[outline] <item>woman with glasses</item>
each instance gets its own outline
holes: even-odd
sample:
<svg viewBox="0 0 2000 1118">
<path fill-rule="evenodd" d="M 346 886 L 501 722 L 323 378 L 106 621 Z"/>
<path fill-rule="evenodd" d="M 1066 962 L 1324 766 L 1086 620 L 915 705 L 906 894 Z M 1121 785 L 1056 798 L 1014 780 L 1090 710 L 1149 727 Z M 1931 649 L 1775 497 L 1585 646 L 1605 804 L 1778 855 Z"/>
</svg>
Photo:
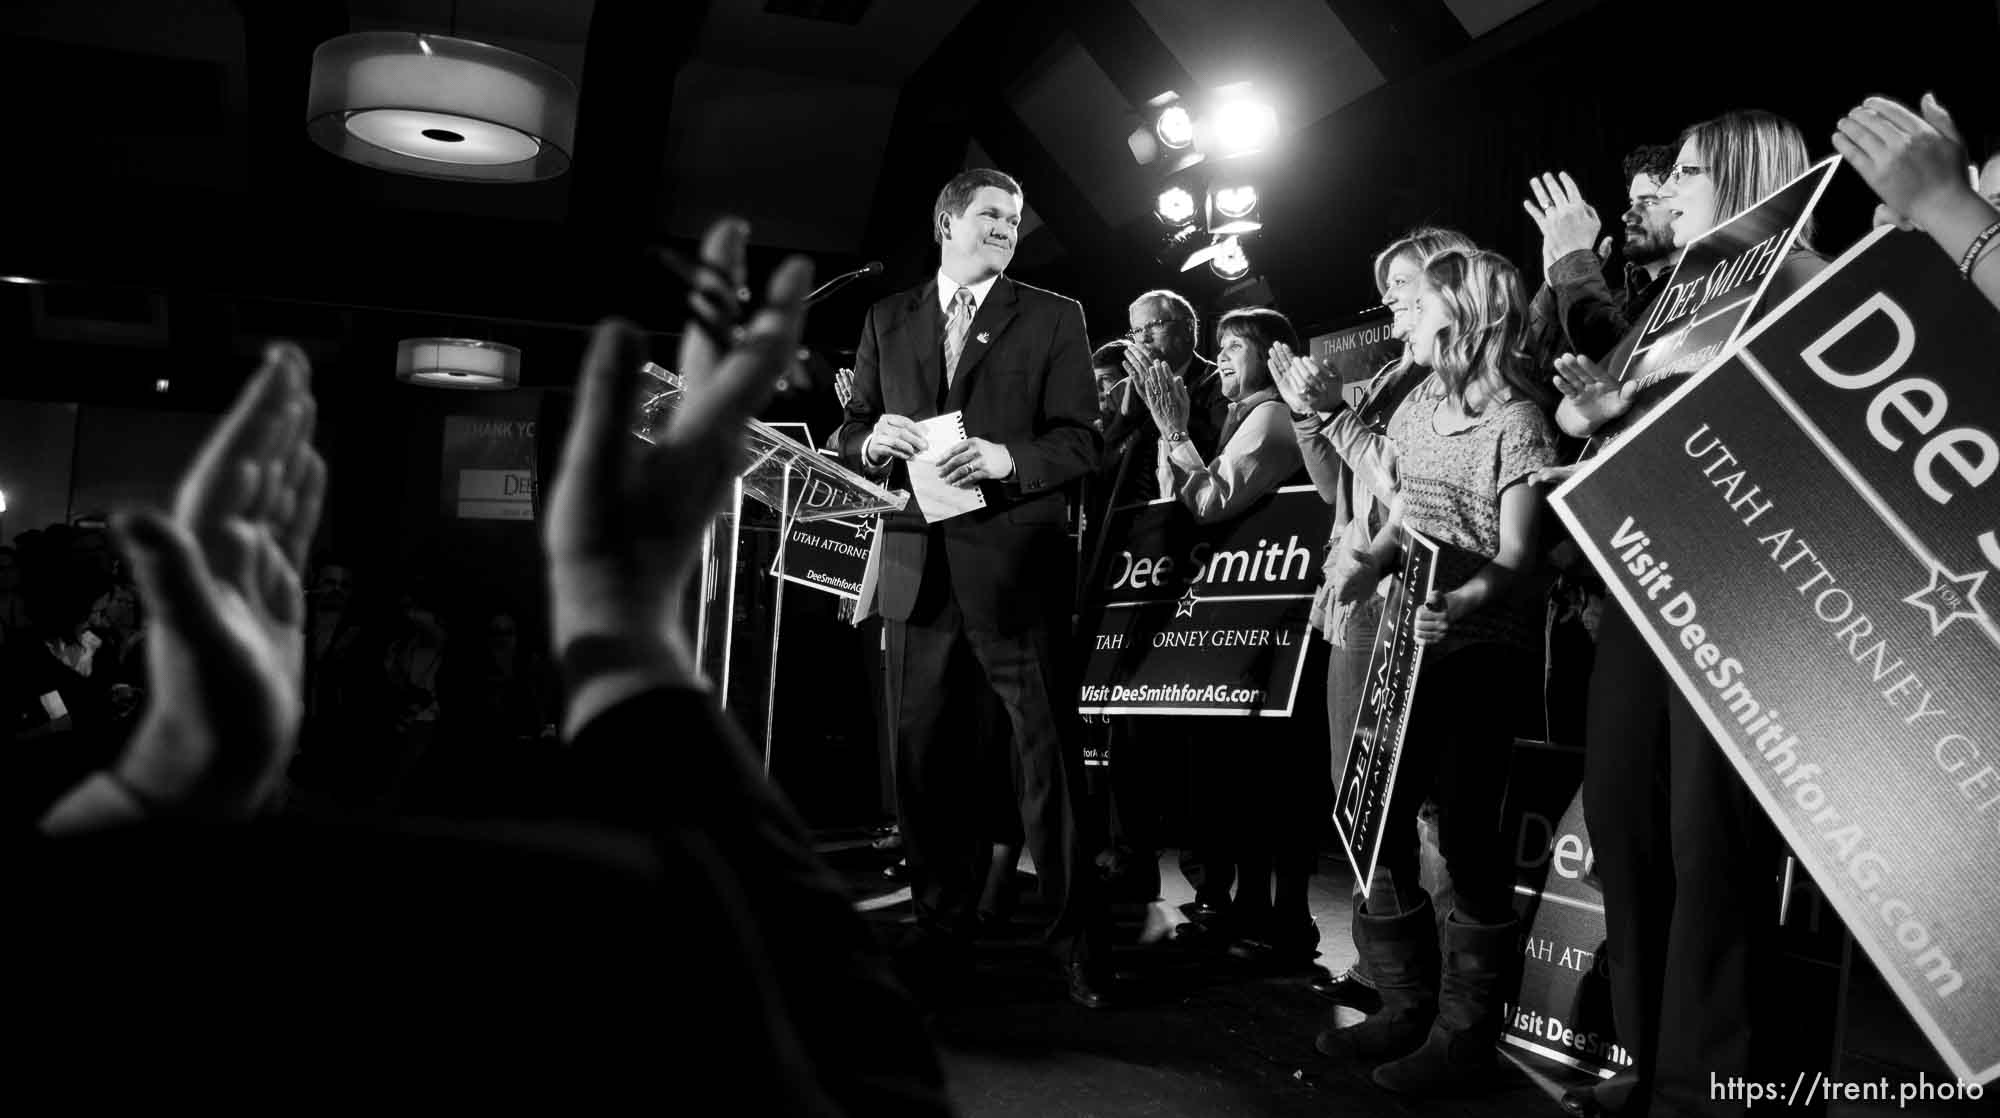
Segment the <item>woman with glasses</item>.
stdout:
<svg viewBox="0 0 2000 1118">
<path fill-rule="evenodd" d="M 1685 130 L 1671 170 L 1658 192 L 1658 203 L 1668 211 L 1675 247 L 1680 249 L 1749 208 L 1806 171 L 1812 165 L 1799 130 L 1791 122 L 1768 112 L 1749 110 L 1728 113 Z M 1557 386 L 1564 396 L 1556 411 L 1557 422 L 1568 434 L 1586 438 L 1625 414 L 1633 404 L 1617 377 L 1641 331 L 1635 329 L 1599 363 L 1575 355 L 1557 359 Z M 1811 248 L 1814 221 L 1808 217 L 1789 256 L 1779 264 L 1751 320 L 1783 301 L 1826 265 Z"/>
<path fill-rule="evenodd" d="M 1432 370 L 1396 410 L 1388 425 L 1398 483 L 1394 514 L 1372 538 L 1361 563 L 1376 572 L 1401 566 L 1403 526 L 1422 532 L 1441 548 L 1434 592 L 1416 616 L 1416 639 L 1427 646 L 1383 833 L 1379 862 L 1356 926 L 1380 993 L 1381 1008 L 1359 1025 L 1320 1035 L 1318 1047 L 1375 1062 L 1374 1082 L 1402 1094 L 1448 1094 L 1481 1087 L 1492 1073 L 1505 977 L 1518 953 L 1510 848 L 1500 827 L 1516 705 L 1535 694 L 1531 666 L 1539 643 L 1540 603 L 1518 592 L 1535 561 L 1542 500 L 1532 478 L 1555 459 L 1555 443 L 1527 340 L 1529 303 L 1514 266 L 1495 253 L 1449 249 L 1429 258 L 1422 269 L 1409 341 L 1413 361 Z M 1456 895 L 1441 927 L 1420 877 L 1416 814 L 1427 796 L 1437 802 L 1439 843 Z"/>
<path fill-rule="evenodd" d="M 1612 600 L 1604 609 L 1587 700 L 1584 799 L 1605 902 L 1611 998 L 1619 1043 L 1634 1056 L 1638 1078 L 1630 1102 L 1658 1113 L 1741 1114 L 1746 1104 L 1715 1101 L 1710 1078 L 1748 1077 L 1753 1071 L 1753 1044 L 1764 1050 L 1772 1037 L 1757 1034 L 1774 1023 L 1761 982 L 1771 973 L 1781 844 L 1747 789 L 1620 606 Z M 1804 173 L 1812 163 L 1801 134 L 1793 124 L 1768 112 L 1739 110 L 1685 130 L 1672 172 L 1659 195 L 1670 210 L 1675 243 L 1683 247 Z M 1601 368 L 1567 357 L 1558 362 L 1559 422 L 1572 434 L 1587 435 L 1626 408 L 1611 371 L 1621 368 L 1645 326 L 1641 322 L 1608 354 Z M 1755 315 L 1781 302 L 1826 264 L 1809 248 L 1797 248 L 1778 267 Z M 1602 1092 L 1572 1104 L 1576 1113 L 1613 1112 L 1621 1102 Z"/>
</svg>

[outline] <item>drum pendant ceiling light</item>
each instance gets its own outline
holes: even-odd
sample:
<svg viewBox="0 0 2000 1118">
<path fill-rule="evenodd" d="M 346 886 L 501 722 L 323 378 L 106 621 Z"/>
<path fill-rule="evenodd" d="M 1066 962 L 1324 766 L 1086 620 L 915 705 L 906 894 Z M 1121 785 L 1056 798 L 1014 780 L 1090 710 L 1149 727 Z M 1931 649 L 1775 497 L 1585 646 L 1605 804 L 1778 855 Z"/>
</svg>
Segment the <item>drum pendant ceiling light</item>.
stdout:
<svg viewBox="0 0 2000 1118">
<path fill-rule="evenodd" d="M 308 103 L 308 133 L 317 144 L 339 157 L 380 169 L 425 177 L 484 182 L 531 182 L 557 177 L 569 168 L 574 137 L 577 91 L 567 76 L 537 60 L 490 45 L 449 36 L 377 31 L 349 34 L 326 41 L 314 52 Z"/>
<path fill-rule="evenodd" d="M 430 337 L 404 339 L 398 345 L 396 378 L 403 383 L 450 389 L 500 391 L 517 387 L 520 379 L 520 350 L 510 345 L 477 339 Z"/>
</svg>

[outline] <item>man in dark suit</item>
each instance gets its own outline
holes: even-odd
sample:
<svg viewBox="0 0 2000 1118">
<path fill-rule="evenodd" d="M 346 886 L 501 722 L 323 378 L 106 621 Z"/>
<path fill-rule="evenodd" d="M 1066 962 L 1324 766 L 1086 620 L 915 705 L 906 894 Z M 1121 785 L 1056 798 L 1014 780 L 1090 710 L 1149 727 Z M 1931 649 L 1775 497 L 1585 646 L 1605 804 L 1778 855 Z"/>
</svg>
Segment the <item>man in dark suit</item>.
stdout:
<svg viewBox="0 0 2000 1118">
<path fill-rule="evenodd" d="M 1020 184 L 1000 171 L 965 171 L 945 186 L 933 209 L 933 232 L 943 251 L 936 279 L 872 306 L 862 333 L 839 450 L 850 465 L 908 485 L 908 460 L 929 449 L 920 421 L 962 411 L 965 434 L 937 464 L 944 482 L 982 491 L 985 507 L 928 524 L 917 502 L 886 520 L 878 580 L 897 709 L 898 802 L 920 931 L 915 953 L 930 978 L 963 965 L 975 922 L 978 784 L 995 776 L 976 771 L 974 737 L 963 724 L 982 674 L 1007 708 L 1019 757 L 1024 834 L 1045 890 L 1059 907 L 1048 937 L 1063 963 L 1072 999 L 1093 1009 L 1103 1004 L 1102 910 L 1094 875 L 1095 837 L 1078 834 L 1084 790 L 1069 635 L 1075 554 L 1065 533 L 1065 490 L 1095 465 L 1100 445 L 1088 342 L 1081 307 L 1074 301 L 1004 277 L 1016 246 L 1023 201 Z"/>
</svg>

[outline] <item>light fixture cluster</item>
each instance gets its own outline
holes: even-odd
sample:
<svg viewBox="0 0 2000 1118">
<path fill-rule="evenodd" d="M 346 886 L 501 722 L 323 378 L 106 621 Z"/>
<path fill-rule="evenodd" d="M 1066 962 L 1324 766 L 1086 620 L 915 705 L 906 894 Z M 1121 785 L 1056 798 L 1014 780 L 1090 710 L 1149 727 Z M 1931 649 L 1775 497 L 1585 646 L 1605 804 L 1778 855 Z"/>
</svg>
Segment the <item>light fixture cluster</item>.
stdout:
<svg viewBox="0 0 2000 1118">
<path fill-rule="evenodd" d="M 1148 101 L 1143 122 L 1128 138 L 1128 147 L 1141 166 L 1159 165 L 1165 174 L 1153 209 L 1161 227 L 1156 256 L 1163 263 L 1178 263 L 1182 272 L 1206 264 L 1220 277 L 1234 281 L 1249 272 L 1249 261 L 1241 238 L 1258 232 L 1264 227 L 1259 191 L 1240 158 L 1268 150 L 1277 140 L 1277 116 L 1271 105 L 1254 99 L 1249 82 L 1220 87 L 1201 105 L 1194 105 L 1171 90 Z"/>
</svg>

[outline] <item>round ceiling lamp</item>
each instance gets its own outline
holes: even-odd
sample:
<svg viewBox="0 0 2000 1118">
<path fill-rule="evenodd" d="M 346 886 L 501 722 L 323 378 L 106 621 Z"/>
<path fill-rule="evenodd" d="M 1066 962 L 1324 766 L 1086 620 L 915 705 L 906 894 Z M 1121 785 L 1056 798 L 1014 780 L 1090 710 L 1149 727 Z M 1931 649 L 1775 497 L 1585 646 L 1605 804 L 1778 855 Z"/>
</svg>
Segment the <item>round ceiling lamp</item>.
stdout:
<svg viewBox="0 0 2000 1118">
<path fill-rule="evenodd" d="M 518 387 L 520 377 L 520 350 L 514 346 L 476 339 L 431 337 L 404 339 L 399 343 L 396 370 L 397 380 L 404 383 L 451 389 L 498 391 Z"/>
<path fill-rule="evenodd" d="M 308 132 L 316 143 L 337 156 L 379 169 L 427 177 L 486 182 L 527 182 L 553 178 L 568 170 L 574 138 L 577 92 L 567 76 L 534 59 L 486 44 L 453 37 L 402 32 L 360 32 L 327 40 L 314 53 L 308 101 Z"/>
</svg>

